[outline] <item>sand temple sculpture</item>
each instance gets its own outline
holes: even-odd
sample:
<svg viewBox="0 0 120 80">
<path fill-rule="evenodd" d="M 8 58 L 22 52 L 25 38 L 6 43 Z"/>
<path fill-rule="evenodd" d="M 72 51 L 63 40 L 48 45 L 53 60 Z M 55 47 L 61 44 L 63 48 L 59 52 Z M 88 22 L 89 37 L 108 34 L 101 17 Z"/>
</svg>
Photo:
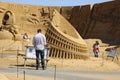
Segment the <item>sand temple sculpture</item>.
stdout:
<svg viewBox="0 0 120 80">
<path fill-rule="evenodd" d="M 2 3 L 1 1 L 1 8 L 4 8 L 4 10 L 0 15 L 4 18 L 1 20 L 2 24 L 0 33 L 2 33 L 0 37 L 1 42 L 3 42 L 5 41 L 5 39 L 7 44 L 3 45 L 8 47 L 6 48 L 5 46 L 2 50 L 5 52 L 6 51 L 17 51 L 17 48 L 19 48 L 19 51 L 24 51 L 25 49 L 26 44 L 31 46 L 32 44 L 32 39 L 38 28 L 41 28 L 47 39 L 48 46 L 49 44 L 50 46 L 50 52 L 49 56 L 52 57 L 56 58 L 75 59 L 79 59 L 82 57 L 80 56 L 85 56 L 88 50 L 87 48 L 87 44 L 85 42 L 74 28 L 59 12 L 60 11 L 56 10 L 58 8 L 51 8 L 51 9 L 47 7 L 37 6 L 26 5 L 18 4 Z M 24 33 L 27 33 L 30 38 L 30 41 L 28 42 L 21 39 L 20 40 L 21 36 L 17 36 L 22 34 Z M 6 31 L 9 36 L 10 34 L 9 38 L 1 37 L 4 36 L 6 34 Z M 41 16 L 41 8 L 43 12 Z M 24 8 L 20 11 L 18 10 L 22 8 Z M 25 55 L 25 52 L 21 52 L 24 53 Z M 19 39 L 16 38 L 20 37 L 19 38 Z M 8 37 L 7 34 L 6 36 Z M 4 30 L 5 32 L 3 32 Z M 16 25 L 18 26 L 15 26 Z"/>
</svg>

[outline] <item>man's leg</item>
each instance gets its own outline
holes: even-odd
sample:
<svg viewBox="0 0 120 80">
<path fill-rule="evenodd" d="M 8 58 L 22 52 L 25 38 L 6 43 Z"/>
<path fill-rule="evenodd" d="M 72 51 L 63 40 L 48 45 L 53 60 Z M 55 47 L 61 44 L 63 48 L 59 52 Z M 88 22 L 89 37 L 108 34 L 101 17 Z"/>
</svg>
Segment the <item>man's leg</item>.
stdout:
<svg viewBox="0 0 120 80">
<path fill-rule="evenodd" d="M 44 50 L 41 50 L 41 54 L 40 52 L 41 57 L 41 61 L 42 69 L 44 70 L 45 69 L 45 65 L 44 54 Z"/>
<path fill-rule="evenodd" d="M 39 66 L 39 50 L 36 50 L 36 70 L 38 70 Z"/>
<path fill-rule="evenodd" d="M 94 57 L 96 57 L 96 52 L 94 52 Z"/>
<path fill-rule="evenodd" d="M 96 52 L 96 57 L 98 57 L 98 52 Z"/>
<path fill-rule="evenodd" d="M 97 52 L 94 52 L 95 57 L 97 57 Z"/>
</svg>

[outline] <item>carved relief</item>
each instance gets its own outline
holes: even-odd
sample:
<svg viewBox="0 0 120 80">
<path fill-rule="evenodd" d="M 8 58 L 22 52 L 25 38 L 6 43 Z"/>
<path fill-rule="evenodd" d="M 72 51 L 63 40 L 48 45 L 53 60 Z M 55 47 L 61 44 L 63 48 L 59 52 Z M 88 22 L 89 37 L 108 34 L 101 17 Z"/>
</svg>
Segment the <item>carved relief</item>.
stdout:
<svg viewBox="0 0 120 80">
<path fill-rule="evenodd" d="M 16 34 L 18 34 L 18 31 L 15 25 L 14 24 L 14 14 L 10 11 L 6 11 L 2 20 L 2 25 L 0 30 L 6 30 L 10 32 L 13 36 L 13 40 L 14 38 L 15 40 Z"/>
</svg>

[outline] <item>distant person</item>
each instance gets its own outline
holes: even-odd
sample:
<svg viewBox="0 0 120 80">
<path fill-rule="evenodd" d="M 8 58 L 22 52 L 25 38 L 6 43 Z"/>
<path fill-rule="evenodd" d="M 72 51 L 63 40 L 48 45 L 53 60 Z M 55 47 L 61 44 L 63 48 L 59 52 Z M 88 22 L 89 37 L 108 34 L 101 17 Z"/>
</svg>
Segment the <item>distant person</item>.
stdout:
<svg viewBox="0 0 120 80">
<path fill-rule="evenodd" d="M 41 57 L 41 62 L 42 68 L 44 71 L 45 67 L 44 55 L 44 51 L 46 43 L 46 39 L 45 34 L 44 36 L 41 32 L 41 29 L 39 29 L 38 28 L 37 33 L 38 34 L 34 35 L 33 40 L 32 42 L 36 51 L 36 70 L 38 70 L 40 64 L 39 63 L 39 57 Z"/>
<path fill-rule="evenodd" d="M 30 39 L 27 34 L 28 33 L 24 33 L 23 35 L 22 33 L 22 38 L 28 41 L 30 40 Z"/>
<path fill-rule="evenodd" d="M 28 37 L 27 33 L 24 33 L 23 35 L 23 39 L 27 39 Z"/>
<path fill-rule="evenodd" d="M 93 48 L 94 56 L 97 57 L 99 56 L 99 42 L 97 40 L 96 43 L 93 44 Z"/>
</svg>

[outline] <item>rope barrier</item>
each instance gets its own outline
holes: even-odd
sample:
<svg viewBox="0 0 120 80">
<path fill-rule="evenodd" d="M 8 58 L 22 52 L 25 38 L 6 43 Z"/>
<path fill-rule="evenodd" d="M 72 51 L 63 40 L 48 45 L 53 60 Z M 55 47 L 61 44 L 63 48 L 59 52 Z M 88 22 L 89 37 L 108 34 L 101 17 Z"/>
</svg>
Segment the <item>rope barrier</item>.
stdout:
<svg viewBox="0 0 120 80">
<path fill-rule="evenodd" d="M 2 73 L 6 75 L 11 74 L 17 74 L 17 72 L 11 72 L 7 73 Z M 24 71 L 18 71 L 18 73 L 22 73 Z"/>
</svg>

